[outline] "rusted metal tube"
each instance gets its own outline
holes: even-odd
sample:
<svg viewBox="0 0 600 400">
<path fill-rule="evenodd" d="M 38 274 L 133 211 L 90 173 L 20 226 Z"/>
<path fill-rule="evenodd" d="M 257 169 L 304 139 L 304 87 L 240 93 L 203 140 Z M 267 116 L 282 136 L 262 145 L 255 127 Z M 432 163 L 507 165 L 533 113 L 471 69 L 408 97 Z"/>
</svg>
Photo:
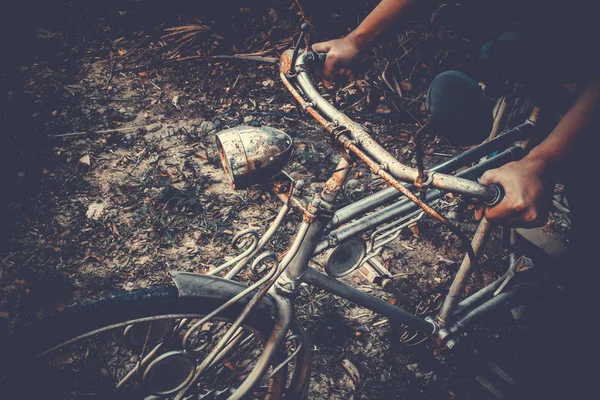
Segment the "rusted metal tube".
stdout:
<svg viewBox="0 0 600 400">
<path fill-rule="evenodd" d="M 473 266 L 471 257 L 465 256 L 457 273 L 437 317 L 440 326 L 444 326 L 452 314 L 462 295 L 465 287 L 473 270 Z M 487 219 L 483 218 L 480 223 L 471 242 L 471 246 L 476 256 L 481 252 L 493 227 Z"/>
<path fill-rule="evenodd" d="M 330 203 L 334 202 L 346 179 L 351 169 L 351 164 L 346 158 L 342 158 L 337 165 L 335 171 L 332 175 L 327 181 L 322 191 L 321 196 L 322 199 L 327 202 Z"/>
<path fill-rule="evenodd" d="M 298 74 L 296 79 L 305 96 L 312 103 L 303 102 L 311 107 L 315 107 L 336 126 L 346 127 L 349 137 L 355 141 L 358 147 L 380 164 L 385 165 L 392 176 L 403 181 L 414 182 L 418 177 L 418 170 L 403 164 L 397 160 L 388 152 L 358 124 L 338 110 L 320 95 L 312 83 L 310 77 L 306 71 L 306 64 L 309 60 L 314 59 L 313 53 L 303 53 L 298 58 L 296 65 L 296 70 Z M 431 186 L 436 188 L 470 196 L 487 201 L 494 199 L 497 195 L 495 190 L 475 182 L 437 173 L 431 177 Z M 327 127 L 327 123 L 322 125 Z"/>
</svg>

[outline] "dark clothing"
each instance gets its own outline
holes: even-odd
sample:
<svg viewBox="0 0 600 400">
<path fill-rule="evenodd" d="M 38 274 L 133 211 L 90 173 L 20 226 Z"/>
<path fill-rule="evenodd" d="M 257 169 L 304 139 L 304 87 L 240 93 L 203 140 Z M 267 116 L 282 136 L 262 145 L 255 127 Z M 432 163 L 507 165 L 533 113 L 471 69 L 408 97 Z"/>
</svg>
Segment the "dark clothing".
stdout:
<svg viewBox="0 0 600 400">
<path fill-rule="evenodd" d="M 597 237 L 596 197 L 591 188 L 595 181 L 583 178 L 596 176 L 595 162 L 600 123 L 589 128 L 578 144 L 570 160 L 564 164 L 560 179 L 564 183 L 572 216 L 568 260 L 563 266 L 565 277 L 561 282 L 564 290 L 562 295 L 553 293 L 542 299 L 542 306 L 534 311 L 530 325 L 534 339 L 524 360 L 526 373 L 522 376 L 517 399 L 581 399 L 595 396 L 599 356 L 595 338 L 596 316 L 599 304 L 597 292 L 600 284 L 600 268 L 593 241 Z M 560 83 L 577 82 L 578 92 L 582 91 L 592 77 L 600 72 L 598 57 L 597 16 L 593 1 L 493 1 L 497 17 L 513 21 L 519 18 L 524 24 L 496 37 L 488 46 L 483 57 L 502 74 L 531 87 L 548 88 Z M 486 138 L 489 131 L 480 127 L 491 126 L 492 116 L 487 98 L 469 78 L 455 71 L 439 75 L 432 83 L 427 100 L 428 111 L 435 128 L 442 130 L 450 137 L 468 138 L 473 145 Z M 541 95 L 542 91 L 533 91 L 539 95 L 536 104 L 553 102 Z M 466 105 L 462 112 L 457 110 L 457 103 Z M 488 123 L 482 121 L 482 114 L 488 113 Z M 465 127 L 477 127 L 470 132 L 465 133 Z"/>
</svg>

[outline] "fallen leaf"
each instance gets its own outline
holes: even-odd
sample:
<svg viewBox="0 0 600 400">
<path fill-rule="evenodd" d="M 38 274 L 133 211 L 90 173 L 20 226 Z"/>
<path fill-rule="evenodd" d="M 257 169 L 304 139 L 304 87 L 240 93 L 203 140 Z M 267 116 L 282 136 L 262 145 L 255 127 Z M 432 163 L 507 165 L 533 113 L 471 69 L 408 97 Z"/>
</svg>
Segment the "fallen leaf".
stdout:
<svg viewBox="0 0 600 400">
<path fill-rule="evenodd" d="M 391 113 L 391 109 L 385 106 L 380 104 L 376 109 L 375 113 L 380 113 L 384 114 Z"/>
<path fill-rule="evenodd" d="M 122 49 L 118 49 L 117 51 L 120 57 L 121 56 L 122 56 L 126 54 L 128 52 Z"/>
<path fill-rule="evenodd" d="M 86 217 L 90 219 L 97 220 L 101 217 L 104 212 L 105 206 L 103 203 L 99 202 L 98 203 L 94 203 L 88 206 L 88 210 L 86 212 Z"/>
<path fill-rule="evenodd" d="M 54 303 L 53 307 L 53 311 L 58 312 L 62 312 L 66 307 L 65 303 L 60 301 L 58 301 Z"/>
<path fill-rule="evenodd" d="M 358 370 L 354 364 L 350 361 L 348 359 L 344 359 L 341 363 L 342 366 L 350 376 L 354 383 L 357 384 L 360 382 L 360 375 Z"/>
<path fill-rule="evenodd" d="M 237 368 L 229 361 L 226 361 L 224 364 L 224 366 L 234 372 L 236 372 Z"/>
<path fill-rule="evenodd" d="M 8 311 L 0 311 L 0 318 L 8 319 L 9 317 L 9 315 Z"/>
<path fill-rule="evenodd" d="M 142 71 L 137 74 L 141 77 L 146 77 L 148 75 L 146 71 Z"/>
<path fill-rule="evenodd" d="M 408 80 L 404 80 L 399 82 L 401 88 L 404 90 L 409 92 L 412 91 L 412 85 L 410 81 Z"/>
</svg>

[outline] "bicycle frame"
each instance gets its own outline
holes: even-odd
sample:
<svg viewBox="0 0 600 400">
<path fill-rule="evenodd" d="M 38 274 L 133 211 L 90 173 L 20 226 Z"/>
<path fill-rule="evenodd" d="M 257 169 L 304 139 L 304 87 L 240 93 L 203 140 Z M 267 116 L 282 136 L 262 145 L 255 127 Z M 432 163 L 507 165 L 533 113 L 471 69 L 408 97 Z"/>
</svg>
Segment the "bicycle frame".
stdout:
<svg viewBox="0 0 600 400">
<path fill-rule="evenodd" d="M 279 181 L 272 185 L 275 192 L 285 203 L 276 219 L 260 241 L 256 231 L 244 231 L 234 237 L 234 246 L 245 235 L 250 235 L 252 243 L 239 257 L 208 273 L 213 275 L 229 267 L 234 267 L 224 277 L 232 279 L 256 256 L 275 233 L 292 206 L 302 209 L 303 220 L 297 234 L 284 258 L 279 262 L 273 253 L 264 253 L 255 259 L 251 269 L 255 272 L 266 259 L 274 265 L 266 278 L 246 291 L 255 295 L 230 329 L 234 330 L 267 293 L 273 298 L 278 310 L 278 322 L 253 372 L 229 399 L 241 399 L 255 386 L 266 372 L 277 349 L 285 339 L 285 334 L 295 319 L 292 299 L 297 295 L 301 283 L 309 284 L 341 297 L 388 318 L 390 322 L 405 325 L 430 336 L 441 346 L 452 347 L 456 342 L 455 336 L 476 318 L 520 297 L 531 289 L 531 285 L 517 284 L 498 294 L 497 290 L 516 267 L 516 255 L 511 253 L 509 269 L 506 274 L 469 297 L 460 301 L 469 278 L 477 268 L 477 257 L 483 249 L 493 227 L 486 219 L 481 220 L 472 241 L 457 227 L 428 205 L 438 199 L 446 192 L 458 193 L 486 201 L 498 201 L 500 195 L 496 189 L 472 181 L 487 170 L 521 158 L 524 154 L 524 143 L 535 128 L 538 112 L 537 107 L 526 122 L 429 170 L 409 167 L 401 163 L 382 147 L 359 125 L 329 104 L 316 90 L 308 74 L 310 62 L 323 61 L 323 56 L 308 52 L 300 53 L 295 61 L 293 50 L 288 50 L 281 57 L 280 76 L 284 84 L 302 109 L 320 123 L 331 136 L 343 156 L 320 194 L 316 194 L 308 204 L 300 198 L 303 182 L 295 181 L 289 186 Z M 313 257 L 350 239 L 388 223 L 410 215 L 421 209 L 440 222 L 463 240 L 467 251 L 439 313 L 425 318 L 419 317 L 342 282 L 309 266 L 309 262 Z M 333 205 L 356 159 L 362 161 L 391 186 L 333 212 Z M 301 397 L 306 395 L 307 385 L 301 382 L 309 379 L 308 364 L 305 358 L 294 378 L 296 394 Z M 492 153 L 499 153 L 494 156 L 454 175 L 450 174 Z M 227 336 L 207 358 L 214 357 L 226 343 Z M 181 275 L 176 278 L 177 287 L 183 287 L 187 278 Z M 305 338 L 301 338 L 303 349 L 309 348 Z M 416 188 L 422 193 L 420 199 L 413 192 Z M 177 398 L 183 398 L 184 389 Z M 381 207 L 392 201 L 391 205 Z"/>
</svg>

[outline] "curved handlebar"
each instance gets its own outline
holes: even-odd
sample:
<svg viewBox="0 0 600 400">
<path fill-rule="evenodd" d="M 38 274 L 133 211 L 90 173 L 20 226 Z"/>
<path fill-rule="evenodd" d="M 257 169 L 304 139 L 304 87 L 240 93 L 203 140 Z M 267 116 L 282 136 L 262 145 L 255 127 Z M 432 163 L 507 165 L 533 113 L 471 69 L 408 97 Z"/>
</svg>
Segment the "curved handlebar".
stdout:
<svg viewBox="0 0 600 400">
<path fill-rule="evenodd" d="M 315 111 L 311 113 L 323 125 L 334 135 L 334 139 L 339 143 L 343 143 L 348 150 L 356 154 L 360 152 L 364 162 L 370 161 L 370 167 L 383 169 L 396 179 L 407 182 L 415 182 L 419 174 L 419 170 L 401 163 L 366 132 L 362 126 L 351 119 L 333 106 L 330 102 L 323 98 L 313 84 L 309 73 L 311 64 L 322 62 L 326 59 L 327 54 L 308 51 L 300 53 L 295 60 L 292 74 L 292 55 L 290 51 L 285 51 L 281 58 L 280 71 L 285 84 L 304 109 Z M 497 185 L 486 186 L 474 181 L 431 171 L 424 171 L 429 175 L 427 182 L 433 188 L 465 195 L 482 200 L 490 206 L 497 204 L 502 200 L 503 190 Z M 294 86 L 289 82 L 288 77 L 294 77 L 302 93 L 301 96 Z"/>
</svg>

